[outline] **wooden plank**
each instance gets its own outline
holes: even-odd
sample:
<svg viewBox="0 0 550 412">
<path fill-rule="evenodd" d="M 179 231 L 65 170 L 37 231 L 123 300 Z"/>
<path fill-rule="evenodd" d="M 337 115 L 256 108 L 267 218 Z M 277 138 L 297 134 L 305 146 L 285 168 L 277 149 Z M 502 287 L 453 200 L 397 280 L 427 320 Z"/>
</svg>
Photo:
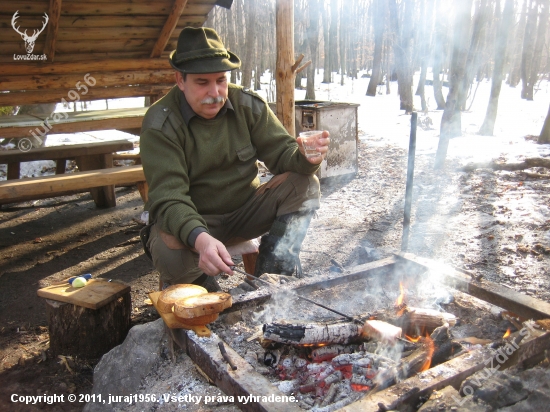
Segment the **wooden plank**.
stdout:
<svg viewBox="0 0 550 412">
<path fill-rule="evenodd" d="M 150 58 L 158 58 L 165 49 L 176 26 L 179 20 L 181 15 L 187 4 L 187 0 L 175 0 L 171 11 L 154 46 L 151 52 Z"/>
<path fill-rule="evenodd" d="M 82 29 L 111 28 L 155 28 L 159 33 L 166 20 L 166 15 L 152 16 L 125 15 L 121 16 L 109 16 L 109 19 L 102 16 L 80 16 L 77 18 L 73 16 L 60 16 L 60 29 L 69 29 L 67 28 Z M 208 16 L 204 14 L 199 14 L 193 15 L 184 10 L 177 24 L 178 29 L 189 26 L 200 28 Z M 38 15 L 24 15 L 20 17 L 24 20 L 25 27 L 30 29 L 35 28 L 40 28 L 43 21 L 42 16 L 45 9 Z M 12 12 L 9 17 L 4 23 L 0 22 L 0 26 L 8 35 L 10 30 L 15 33 L 11 27 L 10 23 Z"/>
<path fill-rule="evenodd" d="M 120 98 L 164 95 L 174 86 L 174 82 L 168 84 L 113 87 L 96 87 L 90 88 L 88 92 L 85 96 L 81 96 L 81 100 L 87 101 Z M 51 103 L 59 103 L 63 97 L 67 101 L 67 89 L 56 89 L 52 90 L 46 90 L 23 92 L 0 93 L 0 106 L 8 106 L 28 104 Z"/>
<path fill-rule="evenodd" d="M 0 182 L 0 200 L 2 203 L 15 202 L 22 197 L 28 198 L 39 195 L 57 196 L 65 192 L 104 186 L 121 184 L 129 182 L 145 181 L 145 177 L 143 173 L 143 169 L 141 165 L 118 167 L 114 168 L 60 175 L 38 177 L 34 178 L 25 178 L 17 180 L 8 180 Z"/>
<path fill-rule="evenodd" d="M 388 258 L 349 268 L 348 273 L 344 274 L 336 274 L 332 273 L 319 276 L 306 278 L 278 286 L 279 291 L 291 290 L 307 296 L 308 292 L 324 288 L 328 288 L 366 278 L 384 276 L 386 279 L 391 276 L 394 270 L 396 261 L 395 257 Z M 247 307 L 256 306 L 265 302 L 270 299 L 271 295 L 269 288 L 262 287 L 258 290 L 234 297 L 232 306 L 228 311 L 240 310 Z"/>
<path fill-rule="evenodd" d="M 167 69 L 165 70 L 146 70 L 103 72 L 98 72 L 91 75 L 96 81 L 95 86 L 89 86 L 89 88 L 99 87 L 122 86 L 127 86 L 130 84 L 165 84 L 170 83 L 175 84 L 174 69 Z M 67 74 L 63 75 L 37 75 L 29 78 L 28 76 L 0 76 L 1 91 L 25 90 L 50 89 L 67 89 L 65 90 L 74 89 L 77 82 L 85 85 L 84 74 Z M 82 94 L 82 98 L 85 99 L 85 94 Z"/>
<path fill-rule="evenodd" d="M 485 280 L 477 281 L 466 275 L 448 266 L 408 253 L 400 253 L 398 256 L 411 266 L 415 264 L 429 268 L 435 273 L 441 274 L 441 279 L 443 283 L 456 289 L 514 313 L 522 317 L 529 319 L 545 319 L 550 318 L 550 303 L 540 300 L 513 290 Z"/>
<path fill-rule="evenodd" d="M 238 367 L 235 371 L 231 370 L 221 354 L 217 342 L 223 342 L 214 332 L 209 339 L 201 338 L 194 334 L 181 329 L 169 329 L 173 339 L 222 391 L 229 396 L 234 396 L 236 402 L 238 396 L 265 396 L 282 397 L 286 396 L 270 383 L 268 379 L 256 372 L 253 367 L 235 352 L 229 345 L 225 344 L 226 351 L 233 363 Z M 303 411 L 293 402 L 268 402 L 261 400 L 257 402 L 238 403 L 238 407 L 245 412 L 296 412 Z"/>
<path fill-rule="evenodd" d="M 20 162 L 16 161 L 10 161 L 12 162 L 7 162 L 7 180 L 19 179 L 20 177 Z"/>
<path fill-rule="evenodd" d="M 81 54 L 75 53 L 64 54 L 56 52 L 56 62 L 76 62 L 93 61 L 109 59 L 117 59 L 115 58 L 125 59 L 148 58 L 149 53 L 144 51 L 121 51 L 117 52 L 88 53 Z M 0 62 L 5 63 L 14 63 L 13 56 L 8 54 L 0 54 Z"/>
<path fill-rule="evenodd" d="M 44 52 L 47 55 L 48 61 L 53 62 L 55 58 L 55 47 L 58 33 L 59 25 L 60 14 L 62 5 L 62 0 L 50 0 L 49 11 L 49 19 L 46 37 L 46 42 Z"/>
<path fill-rule="evenodd" d="M 380 410 L 393 410 L 398 408 L 403 405 L 412 405 L 422 396 L 429 396 L 434 390 L 438 390 L 450 385 L 457 386 L 466 378 L 487 366 L 486 361 L 492 359 L 493 354 L 491 349 L 485 348 L 465 353 L 453 359 L 403 381 L 389 388 L 379 392 L 368 395 L 362 399 L 341 409 L 342 412 L 377 412 Z M 381 403 L 386 409 L 380 408 Z"/>
<path fill-rule="evenodd" d="M 118 281 L 109 281 L 105 279 L 91 279 L 86 286 L 79 288 L 74 288 L 68 284 L 60 285 L 54 285 L 43 288 L 37 291 L 38 296 L 45 298 L 68 303 L 92 309 L 97 309 L 118 298 L 130 292 L 131 286 Z"/>
<path fill-rule="evenodd" d="M 26 152 L 17 150 L 5 151 L 0 152 L 0 164 L 12 162 L 24 162 L 41 160 L 73 159 L 77 156 L 82 156 L 103 154 L 131 150 L 133 149 L 133 143 L 127 140 L 116 140 L 110 141 L 88 143 L 69 145 L 53 146 L 34 148 Z"/>
<path fill-rule="evenodd" d="M 48 134 L 73 133 L 87 131 L 115 129 L 124 129 L 141 128 L 142 121 L 147 108 L 136 108 L 132 109 L 116 109 L 101 111 L 88 111 L 67 113 L 67 119 L 60 115 L 57 123 L 54 119 L 49 119 L 49 124 L 51 128 Z M 40 132 L 44 130 L 43 121 L 39 118 L 26 115 L 20 116 L 8 116 L 0 119 L 0 132 L 4 138 L 23 137 L 32 137 L 31 129 L 38 128 Z"/>
<path fill-rule="evenodd" d="M 70 41 L 75 39 L 88 41 L 93 40 L 131 39 L 148 39 L 153 40 L 157 38 L 161 29 L 154 27 L 96 27 L 83 29 L 75 27 L 62 27 L 58 29 L 56 40 L 63 41 Z M 3 29 L 0 28 L 0 36 L 7 42 L 16 42 L 22 38 L 12 29 L 7 28 Z M 51 52 L 48 53 L 49 42 L 47 38 L 44 51 L 48 58 L 47 62 L 51 64 L 53 61 Z M 50 19 L 48 26 L 52 23 Z"/>
</svg>

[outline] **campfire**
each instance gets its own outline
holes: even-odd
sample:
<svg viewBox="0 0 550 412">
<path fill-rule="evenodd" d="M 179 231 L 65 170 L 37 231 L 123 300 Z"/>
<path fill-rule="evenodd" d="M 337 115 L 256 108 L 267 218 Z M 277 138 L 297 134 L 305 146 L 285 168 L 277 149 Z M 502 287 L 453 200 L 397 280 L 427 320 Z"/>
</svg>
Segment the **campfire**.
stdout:
<svg viewBox="0 0 550 412">
<path fill-rule="evenodd" d="M 401 405 L 421 404 L 420 398 L 427 400 L 434 391 L 453 386 L 458 389 L 466 378 L 483 369 L 487 360 L 501 352 L 496 359 L 507 359 L 502 368 L 539 359 L 549 345 L 548 322 L 537 325 L 528 319 L 550 318 L 550 305 L 508 290 L 486 281 L 482 282 L 455 271 L 439 267 L 432 269 L 438 280 L 429 279 L 428 268 L 419 258 L 409 256 L 404 265 L 402 258 L 390 258 L 364 265 L 345 275 L 330 274 L 279 286 L 277 292 L 266 287 L 235 297 L 231 312 L 222 316 L 221 321 L 210 324 L 214 336 L 208 339 L 174 331 L 175 340 L 196 362 L 199 367 L 226 393 L 280 394 L 296 401 L 286 406 L 293 410 L 335 411 L 347 405 L 346 410 L 386 410 L 397 409 Z M 347 316 L 343 317 L 295 297 L 296 292 Z M 224 340 L 228 351 L 222 358 L 217 343 Z M 497 317 L 490 303 L 498 304 L 501 309 Z M 258 410 L 271 410 L 268 404 L 258 404 Z M 459 399 L 469 394 L 454 392 Z"/>
<path fill-rule="evenodd" d="M 329 322 L 302 323 L 275 322 L 263 324 L 261 343 L 266 350 L 263 363 L 271 368 L 271 376 L 279 378 L 278 388 L 285 394 L 295 394 L 302 409 L 323 408 L 338 409 L 372 391 L 378 391 L 447 360 L 463 350 L 460 344 L 452 341 L 449 331 L 457 322 L 457 318 L 452 314 L 428 308 L 407 307 L 405 296 L 405 288 L 402 282 L 398 285 L 400 293 L 392 308 L 358 316 L 355 322 L 334 320 Z"/>
</svg>

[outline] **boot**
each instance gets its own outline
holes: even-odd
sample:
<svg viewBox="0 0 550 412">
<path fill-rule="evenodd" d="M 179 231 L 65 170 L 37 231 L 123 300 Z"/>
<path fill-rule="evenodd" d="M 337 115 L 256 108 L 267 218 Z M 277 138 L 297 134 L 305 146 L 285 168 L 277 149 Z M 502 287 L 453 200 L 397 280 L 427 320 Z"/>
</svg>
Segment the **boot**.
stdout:
<svg viewBox="0 0 550 412">
<path fill-rule="evenodd" d="M 299 258 L 299 252 L 313 214 L 313 210 L 307 212 L 295 212 L 280 216 L 276 218 L 268 234 L 262 236 L 255 268 L 254 276 L 258 277 L 265 273 L 271 273 L 292 276 L 296 270 L 297 277 L 301 277 L 301 266 Z"/>
</svg>

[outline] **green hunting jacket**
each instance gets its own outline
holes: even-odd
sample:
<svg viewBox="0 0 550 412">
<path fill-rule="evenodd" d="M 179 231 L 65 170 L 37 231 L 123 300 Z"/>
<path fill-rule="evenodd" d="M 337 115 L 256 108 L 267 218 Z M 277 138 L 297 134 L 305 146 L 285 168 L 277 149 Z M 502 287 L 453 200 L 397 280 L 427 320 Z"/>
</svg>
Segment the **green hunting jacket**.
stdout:
<svg viewBox="0 0 550 412">
<path fill-rule="evenodd" d="M 320 166 L 309 163 L 299 151 L 296 139 L 290 136 L 264 100 L 254 93 L 239 86 L 229 84 L 227 111 L 213 119 L 207 120 L 195 115 L 186 125 L 181 107 L 183 92 L 176 86 L 165 96 L 149 108 L 143 120 L 140 143 L 141 158 L 145 175 L 149 188 L 149 199 L 145 207 L 150 213 L 149 221 L 160 223 L 161 229 L 175 236 L 187 246 L 189 233 L 197 227 L 208 228 L 201 215 L 226 214 L 239 208 L 252 196 L 260 184 L 256 160 L 262 161 L 274 175 L 290 171 L 305 174 L 313 174 Z"/>
</svg>

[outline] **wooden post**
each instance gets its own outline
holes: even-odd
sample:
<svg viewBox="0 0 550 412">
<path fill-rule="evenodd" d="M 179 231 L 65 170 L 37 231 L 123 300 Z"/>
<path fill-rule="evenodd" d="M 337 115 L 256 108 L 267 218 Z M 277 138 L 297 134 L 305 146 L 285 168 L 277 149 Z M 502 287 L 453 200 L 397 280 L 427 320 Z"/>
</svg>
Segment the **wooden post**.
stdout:
<svg viewBox="0 0 550 412">
<path fill-rule="evenodd" d="M 285 127 L 290 135 L 295 136 L 295 119 L 294 110 L 295 106 L 294 91 L 294 72 L 291 70 L 294 63 L 294 29 L 293 0 L 277 0 L 276 5 L 276 28 L 277 48 L 276 71 L 276 101 L 277 115 L 279 119 Z"/>
<path fill-rule="evenodd" d="M 277 47 L 276 76 L 276 112 L 277 116 L 288 132 L 292 136 L 296 137 L 295 118 L 295 110 L 294 87 L 295 75 L 305 69 L 311 62 L 311 60 L 307 62 L 298 68 L 304 56 L 300 55 L 296 61 L 294 61 L 294 29 L 293 0 L 277 0 L 276 7 L 276 25 Z"/>
</svg>

